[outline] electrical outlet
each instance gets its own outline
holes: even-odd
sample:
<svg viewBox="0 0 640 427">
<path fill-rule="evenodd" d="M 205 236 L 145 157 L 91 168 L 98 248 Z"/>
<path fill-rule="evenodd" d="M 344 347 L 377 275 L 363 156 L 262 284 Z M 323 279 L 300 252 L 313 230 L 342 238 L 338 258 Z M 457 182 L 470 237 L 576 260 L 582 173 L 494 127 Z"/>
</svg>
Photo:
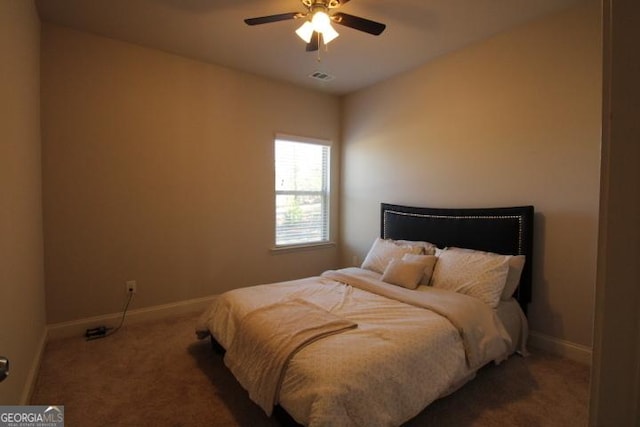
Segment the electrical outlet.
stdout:
<svg viewBox="0 0 640 427">
<path fill-rule="evenodd" d="M 125 284 L 126 288 L 126 292 L 129 293 L 133 293 L 133 294 L 137 293 L 137 282 L 134 280 L 129 280 L 128 282 L 127 280 Z"/>
</svg>

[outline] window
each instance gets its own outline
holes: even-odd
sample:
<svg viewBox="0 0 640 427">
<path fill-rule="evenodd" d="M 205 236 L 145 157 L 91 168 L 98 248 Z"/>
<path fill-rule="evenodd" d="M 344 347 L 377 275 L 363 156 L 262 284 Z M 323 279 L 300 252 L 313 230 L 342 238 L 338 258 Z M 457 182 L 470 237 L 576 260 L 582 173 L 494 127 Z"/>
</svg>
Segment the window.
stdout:
<svg viewBox="0 0 640 427">
<path fill-rule="evenodd" d="M 275 247 L 321 243 L 329 242 L 329 202 L 330 190 L 329 186 L 330 154 L 330 147 L 326 141 L 319 141 L 302 138 L 277 136 L 275 142 L 275 200 L 276 220 Z"/>
</svg>

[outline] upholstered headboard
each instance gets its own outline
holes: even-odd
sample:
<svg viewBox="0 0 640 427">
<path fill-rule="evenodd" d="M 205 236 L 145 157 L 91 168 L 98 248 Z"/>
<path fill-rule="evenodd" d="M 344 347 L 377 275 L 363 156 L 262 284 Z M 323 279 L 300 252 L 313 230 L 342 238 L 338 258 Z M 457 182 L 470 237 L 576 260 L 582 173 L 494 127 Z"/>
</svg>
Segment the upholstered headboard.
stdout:
<svg viewBox="0 0 640 427">
<path fill-rule="evenodd" d="M 526 314 L 527 304 L 531 301 L 532 269 L 533 229 L 534 206 L 528 206 L 489 208 L 427 208 L 402 206 L 383 203 L 381 207 L 381 237 L 399 240 L 415 240 L 432 242 L 441 248 L 454 246 L 512 255 L 526 255 L 526 260 L 519 286 L 514 295 Z"/>
</svg>

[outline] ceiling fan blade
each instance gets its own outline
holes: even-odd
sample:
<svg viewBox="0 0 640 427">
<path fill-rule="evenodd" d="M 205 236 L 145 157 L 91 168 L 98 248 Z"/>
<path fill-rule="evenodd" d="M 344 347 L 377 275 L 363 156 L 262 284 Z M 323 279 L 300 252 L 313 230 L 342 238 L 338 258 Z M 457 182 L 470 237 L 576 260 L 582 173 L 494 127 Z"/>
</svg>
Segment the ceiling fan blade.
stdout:
<svg viewBox="0 0 640 427">
<path fill-rule="evenodd" d="M 244 22 L 248 25 L 257 25 L 287 20 L 299 18 L 304 16 L 304 14 L 297 12 L 292 12 L 290 13 L 285 13 L 279 14 L 260 17 L 245 19 Z"/>
<path fill-rule="evenodd" d="M 380 35 L 385 29 L 387 25 L 380 23 L 374 21 L 344 13 L 339 12 L 332 15 L 332 19 L 335 23 L 355 29 L 361 31 L 374 35 Z"/>
<path fill-rule="evenodd" d="M 306 51 L 309 52 L 317 51 L 319 48 L 319 35 L 318 33 L 314 31 L 314 32 L 309 43 L 308 43 L 306 47 Z"/>
</svg>

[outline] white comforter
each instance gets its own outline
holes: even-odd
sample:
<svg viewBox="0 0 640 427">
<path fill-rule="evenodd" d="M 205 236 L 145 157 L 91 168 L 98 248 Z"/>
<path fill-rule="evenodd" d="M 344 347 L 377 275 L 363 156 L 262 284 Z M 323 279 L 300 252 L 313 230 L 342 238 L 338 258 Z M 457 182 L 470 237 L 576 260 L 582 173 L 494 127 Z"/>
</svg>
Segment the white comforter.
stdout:
<svg viewBox="0 0 640 427">
<path fill-rule="evenodd" d="M 415 416 L 432 401 L 456 388 L 470 378 L 477 368 L 492 360 L 498 361 L 505 357 L 510 346 L 509 337 L 492 309 L 468 296 L 428 289 L 411 291 L 381 282 L 377 273 L 355 268 L 326 272 L 320 277 L 239 289 L 222 294 L 203 315 L 200 328 L 209 331 L 223 347 L 229 348 L 234 339 L 240 319 L 257 308 L 295 298 L 305 299 L 335 314 L 357 323 L 357 328 L 316 341 L 296 353 L 289 363 L 280 389 L 279 402 L 298 423 L 315 426 L 386 426 L 399 425 Z"/>
</svg>

